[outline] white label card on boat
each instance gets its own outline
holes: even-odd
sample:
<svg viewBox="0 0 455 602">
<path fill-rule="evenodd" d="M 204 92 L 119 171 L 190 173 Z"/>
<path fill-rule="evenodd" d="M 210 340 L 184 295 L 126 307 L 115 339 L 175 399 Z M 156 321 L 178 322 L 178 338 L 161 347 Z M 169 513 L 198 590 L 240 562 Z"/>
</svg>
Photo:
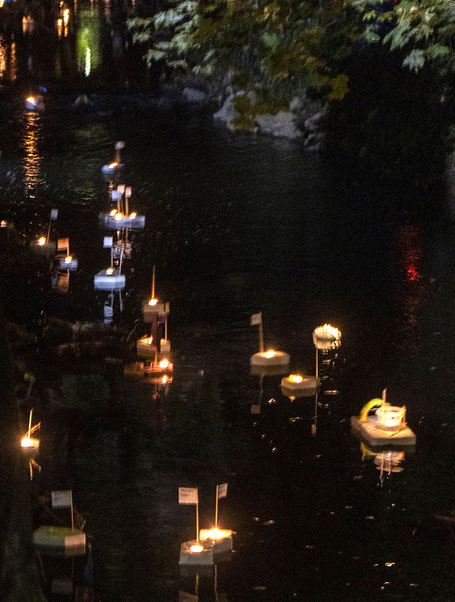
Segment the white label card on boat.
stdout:
<svg viewBox="0 0 455 602">
<path fill-rule="evenodd" d="M 114 202 L 115 201 L 121 200 L 122 196 L 120 192 L 118 191 L 112 191 L 111 194 L 111 198 Z"/>
<path fill-rule="evenodd" d="M 252 326 L 261 324 L 262 322 L 262 312 L 261 312 L 251 315 L 250 325 Z"/>
<path fill-rule="evenodd" d="M 198 504 L 198 488 L 179 487 L 179 504 Z"/>
<path fill-rule="evenodd" d="M 113 237 L 104 237 L 103 242 L 103 248 L 112 248 L 113 244 Z"/>
<path fill-rule="evenodd" d="M 217 495 L 218 499 L 224 498 L 228 496 L 227 495 L 228 483 L 224 483 L 217 486 Z"/>
<path fill-rule="evenodd" d="M 125 196 L 129 198 L 131 197 L 132 193 L 132 188 L 129 186 L 125 188 Z"/>
<path fill-rule="evenodd" d="M 69 249 L 69 238 L 59 238 L 57 241 L 57 250 L 64 250 Z"/>
<path fill-rule="evenodd" d="M 125 146 L 125 142 L 123 141 L 118 141 L 115 145 L 115 150 L 120 150 L 124 148 Z"/>
<path fill-rule="evenodd" d="M 72 490 L 63 490 L 61 491 L 51 491 L 51 500 L 53 508 L 67 508 L 72 506 Z"/>
<path fill-rule="evenodd" d="M 57 220 L 58 216 L 58 209 L 51 209 L 50 215 L 50 219 L 53 220 Z"/>
<path fill-rule="evenodd" d="M 125 190 L 125 185 L 118 185 L 117 188 L 117 192 L 121 193 L 119 194 L 124 194 Z"/>
</svg>

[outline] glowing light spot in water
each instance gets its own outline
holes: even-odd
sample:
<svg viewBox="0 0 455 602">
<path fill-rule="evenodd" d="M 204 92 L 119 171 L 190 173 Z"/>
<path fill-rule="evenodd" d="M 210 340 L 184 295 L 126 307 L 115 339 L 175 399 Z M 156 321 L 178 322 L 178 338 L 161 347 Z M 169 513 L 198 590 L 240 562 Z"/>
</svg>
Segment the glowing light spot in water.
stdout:
<svg viewBox="0 0 455 602">
<path fill-rule="evenodd" d="M 85 59 L 85 63 L 84 72 L 86 77 L 88 77 L 90 73 L 91 69 L 91 51 L 89 47 L 86 48 Z"/>
</svg>

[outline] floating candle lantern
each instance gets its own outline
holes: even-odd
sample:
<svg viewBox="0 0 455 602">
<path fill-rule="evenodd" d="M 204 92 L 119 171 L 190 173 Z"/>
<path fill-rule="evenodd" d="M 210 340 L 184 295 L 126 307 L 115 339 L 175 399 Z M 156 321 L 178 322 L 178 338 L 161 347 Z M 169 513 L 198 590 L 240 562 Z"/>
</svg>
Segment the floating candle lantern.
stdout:
<svg viewBox="0 0 455 602">
<path fill-rule="evenodd" d="M 212 541 L 208 540 L 199 543 L 196 539 L 191 541 L 183 542 L 180 548 L 179 565 L 184 565 L 210 566 L 214 564 L 214 547 Z"/>
<path fill-rule="evenodd" d="M 108 214 L 102 213 L 99 214 L 99 218 L 106 228 L 115 230 L 124 229 L 137 229 L 135 230 L 143 229 L 145 225 L 145 216 L 141 215 L 137 215 L 137 213 L 125 214 L 116 210 L 112 210 L 114 211 Z"/>
<path fill-rule="evenodd" d="M 322 325 L 314 330 L 313 335 L 313 342 L 316 348 L 320 350 L 325 350 L 334 349 L 338 348 L 341 344 L 341 333 L 339 329 L 327 324 Z"/>
<path fill-rule="evenodd" d="M 25 450 L 35 450 L 39 448 L 40 443 L 39 439 L 33 438 L 30 435 L 40 428 L 41 424 L 40 422 L 32 426 L 33 409 L 31 409 L 29 413 L 29 425 L 28 430 L 26 434 L 21 440 L 21 447 Z"/>
<path fill-rule="evenodd" d="M 416 439 L 415 434 L 407 425 L 405 421 L 406 407 L 390 406 L 385 400 L 385 394 L 383 394 L 383 399 L 374 399 L 367 403 L 361 411 L 360 416 L 355 416 L 351 417 L 351 425 L 353 432 L 365 440 L 370 446 L 387 445 L 407 445 L 414 446 Z"/>
<path fill-rule="evenodd" d="M 251 373 L 254 374 L 278 374 L 277 375 L 286 373 L 289 369 L 290 357 L 286 352 L 271 350 L 266 351 L 262 351 L 255 354 L 250 358 Z"/>
<path fill-rule="evenodd" d="M 155 347 L 153 344 L 153 337 L 146 335 L 137 340 L 136 347 L 136 353 L 139 358 L 150 359 L 154 359 L 157 352 Z"/>
<path fill-rule="evenodd" d="M 36 254 L 50 256 L 55 254 L 55 242 L 48 240 L 45 236 L 41 236 L 35 240 L 30 243 L 30 250 Z"/>
<path fill-rule="evenodd" d="M 115 144 L 115 160 L 111 163 L 102 167 L 102 174 L 108 176 L 112 176 L 124 166 L 121 162 L 121 151 L 125 146 L 125 142 L 120 141 Z"/>
<path fill-rule="evenodd" d="M 45 107 L 44 106 L 44 101 L 42 96 L 41 95 L 33 96 L 31 95 L 25 99 L 25 105 L 27 110 L 32 111 L 43 111 Z"/>
<path fill-rule="evenodd" d="M 69 255 L 62 257 L 63 256 L 57 257 L 57 258 L 59 262 L 59 269 L 64 270 L 68 270 L 73 271 L 77 270 L 78 266 L 78 262 L 77 258 L 76 258 L 71 255 Z"/>
<path fill-rule="evenodd" d="M 102 270 L 94 276 L 94 286 L 95 290 L 116 291 L 120 291 L 124 289 L 125 285 L 125 275 L 120 274 L 118 270 L 111 267 L 106 269 Z"/>
<path fill-rule="evenodd" d="M 228 529 L 210 528 L 212 529 L 200 529 L 200 542 L 211 542 L 213 546 L 213 552 L 215 556 L 231 553 L 233 548 L 233 531 Z"/>
<path fill-rule="evenodd" d="M 292 374 L 281 380 L 281 390 L 283 395 L 296 398 L 303 397 L 313 396 L 317 393 L 320 383 L 319 378 L 310 376 L 304 376 L 296 374 Z"/>
</svg>

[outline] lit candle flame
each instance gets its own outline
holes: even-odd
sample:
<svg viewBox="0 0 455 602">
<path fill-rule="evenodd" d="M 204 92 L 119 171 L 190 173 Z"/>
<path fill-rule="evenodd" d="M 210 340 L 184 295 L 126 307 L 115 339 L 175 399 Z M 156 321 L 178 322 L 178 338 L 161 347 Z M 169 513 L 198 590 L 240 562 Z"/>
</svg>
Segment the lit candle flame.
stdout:
<svg viewBox="0 0 455 602">
<path fill-rule="evenodd" d="M 123 219 L 123 215 L 120 213 L 116 213 L 114 217 L 115 220 L 119 221 Z"/>
<path fill-rule="evenodd" d="M 40 237 L 37 242 L 37 243 L 39 246 L 43 246 L 46 242 L 46 238 L 44 237 Z"/>
<path fill-rule="evenodd" d="M 159 367 L 162 368 L 167 368 L 171 366 L 171 364 L 168 359 L 164 359 L 159 362 Z"/>
<path fill-rule="evenodd" d="M 201 553 L 203 550 L 204 549 L 202 545 L 198 544 L 197 544 L 190 546 L 190 551 L 193 553 Z"/>
<path fill-rule="evenodd" d="M 114 271 L 113 268 L 110 268 L 106 269 L 106 275 L 112 275 Z"/>
<path fill-rule="evenodd" d="M 72 256 L 67 256 L 68 257 L 65 257 L 64 261 L 67 265 L 68 264 L 72 262 Z"/>
<path fill-rule="evenodd" d="M 288 380 L 294 383 L 300 383 L 303 381 L 303 377 L 299 375 L 294 374 L 290 374 L 292 375 L 289 375 Z"/>
<path fill-rule="evenodd" d="M 152 298 L 151 298 L 148 303 L 148 305 L 153 306 L 154 306 L 158 303 L 158 299 Z"/>
<path fill-rule="evenodd" d="M 0 223 L 0 227 L 2 228 L 6 228 L 7 226 L 7 221 L 3 220 Z"/>
<path fill-rule="evenodd" d="M 31 96 L 26 99 L 27 102 L 34 105 L 35 103 L 35 97 Z"/>
<path fill-rule="evenodd" d="M 112 169 L 116 167 L 117 165 L 118 167 L 118 163 L 116 162 L 112 162 L 108 167 Z"/>
<path fill-rule="evenodd" d="M 115 210 L 114 208 L 110 213 L 109 215 L 114 216 L 117 212 L 116 208 Z"/>
<path fill-rule="evenodd" d="M 273 350 L 270 350 L 266 352 L 265 355 L 266 358 L 269 359 L 275 356 L 276 354 L 277 353 Z"/>
<path fill-rule="evenodd" d="M 137 214 L 138 213 L 134 212 L 130 214 L 130 218 L 133 219 L 135 219 L 137 215 Z"/>
</svg>

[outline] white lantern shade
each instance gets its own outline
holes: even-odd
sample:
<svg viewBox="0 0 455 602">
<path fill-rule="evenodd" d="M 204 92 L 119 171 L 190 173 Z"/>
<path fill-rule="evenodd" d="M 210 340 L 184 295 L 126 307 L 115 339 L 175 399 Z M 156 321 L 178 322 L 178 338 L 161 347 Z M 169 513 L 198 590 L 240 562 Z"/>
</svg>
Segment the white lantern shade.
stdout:
<svg viewBox="0 0 455 602">
<path fill-rule="evenodd" d="M 102 270 L 94 276 L 94 286 L 95 290 L 116 291 L 120 291 L 124 289 L 125 285 L 125 277 L 123 274 L 119 274 L 118 270 L 110 268 Z"/>
<path fill-rule="evenodd" d="M 319 327 L 314 330 L 313 335 L 313 342 L 316 348 L 320 350 L 327 350 L 334 349 L 338 348 L 341 344 L 341 332 L 336 328 L 328 324 L 323 324 L 325 325 Z"/>
<path fill-rule="evenodd" d="M 377 424 L 380 428 L 387 430 L 395 431 L 400 429 L 404 422 L 406 411 L 406 407 L 390 406 L 383 405 L 376 410 Z"/>
</svg>

